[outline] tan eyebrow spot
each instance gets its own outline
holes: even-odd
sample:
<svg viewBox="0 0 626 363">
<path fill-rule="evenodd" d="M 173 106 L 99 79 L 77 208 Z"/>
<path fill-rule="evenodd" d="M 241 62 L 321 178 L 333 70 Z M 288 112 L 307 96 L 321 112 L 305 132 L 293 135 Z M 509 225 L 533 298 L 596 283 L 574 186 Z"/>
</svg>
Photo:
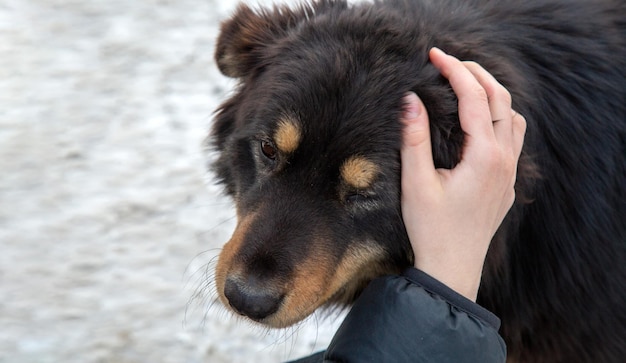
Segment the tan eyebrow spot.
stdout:
<svg viewBox="0 0 626 363">
<path fill-rule="evenodd" d="M 289 117 L 284 117 L 278 122 L 278 126 L 275 132 L 274 136 L 274 140 L 276 145 L 281 152 L 286 153 L 292 153 L 296 150 L 299 145 L 301 138 L 301 131 L 299 126 L 296 121 Z"/>
<path fill-rule="evenodd" d="M 361 189 L 369 187 L 372 183 L 378 172 L 378 168 L 377 165 L 363 157 L 359 156 L 353 156 L 345 161 L 341 167 L 341 175 L 346 183 L 355 188 Z"/>
</svg>

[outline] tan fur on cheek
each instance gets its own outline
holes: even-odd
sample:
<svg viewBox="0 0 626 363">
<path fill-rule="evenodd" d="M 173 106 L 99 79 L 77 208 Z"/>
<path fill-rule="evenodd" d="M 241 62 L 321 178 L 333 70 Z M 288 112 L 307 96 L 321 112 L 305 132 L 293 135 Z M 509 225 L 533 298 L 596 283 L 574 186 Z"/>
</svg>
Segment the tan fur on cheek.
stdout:
<svg viewBox="0 0 626 363">
<path fill-rule="evenodd" d="M 298 147 L 300 143 L 302 137 L 300 128 L 297 122 L 293 118 L 289 117 L 284 117 L 279 121 L 278 126 L 275 132 L 274 136 L 274 140 L 277 147 L 281 152 L 286 153 L 293 153 Z"/>
<path fill-rule="evenodd" d="M 338 292 L 342 289 L 346 289 L 342 294 L 353 295 L 359 286 L 354 282 L 372 279 L 384 273 L 383 269 L 378 262 L 384 260 L 386 255 L 384 250 L 381 246 L 371 243 L 366 244 L 357 244 L 347 250 L 337 267 L 328 291 Z M 333 297 L 329 295 L 327 298 Z"/>
<path fill-rule="evenodd" d="M 235 263 L 235 257 L 240 250 L 244 239 L 249 229 L 250 225 L 254 219 L 254 215 L 248 215 L 241 219 L 240 220 L 231 238 L 224 246 L 220 254 L 216 268 L 215 278 L 218 295 L 223 304 L 228 307 L 229 303 L 224 294 L 224 289 L 227 276 L 230 274 L 239 272 L 242 268 Z"/>
<path fill-rule="evenodd" d="M 348 250 L 338 264 L 331 258 L 325 257 L 323 250 L 311 251 L 311 256 L 318 256 L 318 259 L 308 259 L 299 267 L 290 287 L 280 310 L 263 323 L 278 328 L 292 325 L 312 314 L 316 309 L 328 302 L 338 293 L 344 293 L 343 289 L 352 287 L 350 282 L 357 278 L 371 278 L 376 276 L 380 273 L 375 262 L 383 259 L 385 255 L 384 251 L 381 247 L 374 245 L 359 245 Z"/>
<path fill-rule="evenodd" d="M 380 170 L 377 165 L 363 157 L 359 156 L 353 156 L 344 162 L 340 170 L 341 176 L 346 183 L 351 186 L 358 189 L 364 189 L 369 187 Z"/>
<path fill-rule="evenodd" d="M 323 304 L 322 298 L 327 287 L 327 283 L 332 273 L 333 259 L 320 251 L 313 250 L 309 252 L 311 257 L 306 259 L 299 265 L 295 269 L 293 277 L 289 283 L 285 286 L 285 297 L 279 310 L 274 314 L 263 320 L 262 323 L 274 328 L 284 328 L 295 324 L 314 312 L 319 306 Z M 312 245 L 317 245 L 314 241 Z"/>
</svg>

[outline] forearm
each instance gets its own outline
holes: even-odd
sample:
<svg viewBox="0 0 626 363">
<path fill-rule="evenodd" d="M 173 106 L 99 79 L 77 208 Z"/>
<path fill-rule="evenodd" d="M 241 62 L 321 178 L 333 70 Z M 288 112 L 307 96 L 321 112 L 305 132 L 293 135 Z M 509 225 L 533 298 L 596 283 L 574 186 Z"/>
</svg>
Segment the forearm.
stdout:
<svg viewBox="0 0 626 363">
<path fill-rule="evenodd" d="M 374 280 L 358 300 L 333 339 L 326 353 L 324 362 L 487 362 L 504 362 L 506 358 L 506 345 L 498 333 L 500 322 L 495 315 L 454 291 L 423 272 L 411 268 L 402 276 L 391 276 Z"/>
</svg>

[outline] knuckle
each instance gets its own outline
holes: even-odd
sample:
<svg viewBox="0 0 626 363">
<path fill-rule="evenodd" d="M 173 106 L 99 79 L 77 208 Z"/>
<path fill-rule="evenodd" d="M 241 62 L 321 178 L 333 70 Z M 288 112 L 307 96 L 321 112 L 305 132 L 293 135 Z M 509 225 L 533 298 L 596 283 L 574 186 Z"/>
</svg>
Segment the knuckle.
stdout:
<svg viewBox="0 0 626 363">
<path fill-rule="evenodd" d="M 512 96 L 510 92 L 503 86 L 499 84 L 498 90 L 499 88 L 500 97 L 506 104 L 510 106 L 512 103 Z"/>
<path fill-rule="evenodd" d="M 463 64 L 468 68 L 473 69 L 477 69 L 482 68 L 477 62 L 473 61 L 463 61 Z"/>
<path fill-rule="evenodd" d="M 403 141 L 405 145 L 411 147 L 420 146 L 426 144 L 430 142 L 430 133 L 428 128 L 413 126 L 415 125 L 409 125 L 411 126 L 406 126 L 404 130 Z"/>
<path fill-rule="evenodd" d="M 476 85 L 473 91 L 474 94 L 478 101 L 487 102 L 488 104 L 489 100 L 488 94 L 487 92 L 483 86 L 477 85 Z"/>
<path fill-rule="evenodd" d="M 515 114 L 512 118 L 512 126 L 514 135 L 516 138 L 516 140 L 523 140 L 525 134 L 527 129 L 527 124 L 526 120 L 523 116 L 519 114 Z"/>
<path fill-rule="evenodd" d="M 515 156 L 511 153 L 510 154 L 503 158 L 503 163 L 502 167 L 504 172 L 507 176 L 511 176 L 516 174 L 517 164 Z"/>
<path fill-rule="evenodd" d="M 516 173 L 517 165 L 517 161 L 512 152 L 507 152 L 497 145 L 493 145 L 486 148 L 483 161 L 486 168 L 489 172 L 506 177 L 511 177 Z"/>
<path fill-rule="evenodd" d="M 518 113 L 516 113 L 513 118 L 513 124 L 517 129 L 521 131 L 525 131 L 527 126 L 527 122 L 524 116 Z"/>
<path fill-rule="evenodd" d="M 510 93 L 504 86 L 499 83 L 496 83 L 493 88 L 492 93 L 495 102 L 496 101 L 501 102 L 509 106 L 512 104 L 512 97 Z"/>
<path fill-rule="evenodd" d="M 514 205 L 516 198 L 516 193 L 514 188 L 510 188 L 508 193 L 507 194 L 506 198 L 507 202 L 507 206 L 509 209 Z"/>
</svg>

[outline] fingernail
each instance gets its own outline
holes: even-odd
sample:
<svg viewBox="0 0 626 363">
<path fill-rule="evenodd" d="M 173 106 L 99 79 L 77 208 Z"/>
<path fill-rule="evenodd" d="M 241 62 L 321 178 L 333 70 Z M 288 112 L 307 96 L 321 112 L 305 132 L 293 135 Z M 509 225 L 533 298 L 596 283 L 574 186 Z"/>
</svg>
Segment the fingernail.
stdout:
<svg viewBox="0 0 626 363">
<path fill-rule="evenodd" d="M 437 47 L 433 47 L 432 46 L 431 51 L 445 55 L 446 55 L 448 54 L 444 52 L 444 51 Z"/>
<path fill-rule="evenodd" d="M 410 92 L 405 95 L 403 100 L 404 102 L 404 110 L 403 117 L 406 119 L 414 119 L 418 117 L 421 111 L 420 103 L 417 96 L 414 92 Z"/>
</svg>

